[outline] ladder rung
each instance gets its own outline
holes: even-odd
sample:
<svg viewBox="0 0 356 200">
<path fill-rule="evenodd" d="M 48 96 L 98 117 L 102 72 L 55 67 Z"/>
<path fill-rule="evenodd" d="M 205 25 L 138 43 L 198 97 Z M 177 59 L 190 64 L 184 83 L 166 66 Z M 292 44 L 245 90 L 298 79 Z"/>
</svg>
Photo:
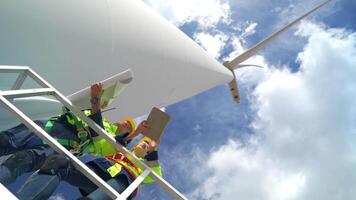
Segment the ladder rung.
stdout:
<svg viewBox="0 0 356 200">
<path fill-rule="evenodd" d="M 147 168 L 144 172 L 137 177 L 129 186 L 129 187 L 125 189 L 125 191 L 120 195 L 123 196 L 126 200 L 130 195 L 131 194 L 132 194 L 137 187 L 141 184 L 146 177 L 150 174 L 151 171 L 152 170 Z"/>
<path fill-rule="evenodd" d="M 17 73 L 23 71 L 29 70 L 29 67 L 25 66 L 7 66 L 1 65 L 0 68 L 0 72 L 3 73 Z"/>
<path fill-rule="evenodd" d="M 20 89 L 24 82 L 27 76 L 27 75 L 26 71 L 22 71 L 21 73 L 20 71 L 16 80 L 11 89 L 12 90 L 16 90 Z"/>
<path fill-rule="evenodd" d="M 54 90 L 50 88 L 41 88 L 37 89 L 28 89 L 16 90 L 0 91 L 0 95 L 11 99 L 24 97 L 39 96 L 52 95 L 54 92 Z"/>
<path fill-rule="evenodd" d="M 152 172 L 150 176 L 154 181 L 160 185 L 163 189 L 172 194 L 173 197 L 177 200 L 187 200 L 187 198 L 176 189 L 172 186 L 165 180 L 160 176 L 157 174 L 153 172 Z"/>
</svg>

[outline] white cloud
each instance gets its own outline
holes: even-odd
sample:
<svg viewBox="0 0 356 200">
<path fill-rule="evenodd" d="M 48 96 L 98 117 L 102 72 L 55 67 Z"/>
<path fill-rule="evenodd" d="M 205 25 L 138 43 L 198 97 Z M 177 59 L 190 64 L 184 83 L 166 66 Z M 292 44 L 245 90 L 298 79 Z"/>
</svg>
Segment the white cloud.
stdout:
<svg viewBox="0 0 356 200">
<path fill-rule="evenodd" d="M 321 26 L 310 23 L 304 23 L 299 28 L 298 34 L 308 37 L 308 43 L 298 57 L 301 68 L 299 72 L 293 73 L 284 68 L 280 70 L 271 68 L 255 80 L 258 84 L 252 95 L 252 104 L 257 114 L 253 121 L 252 126 L 254 133 L 249 143 L 244 145 L 233 139 L 209 155 L 206 164 L 205 182 L 190 195 L 195 199 L 245 199 L 252 200 L 256 199 L 277 200 L 313 200 L 317 199 L 330 200 L 353 200 L 356 195 L 356 153 L 356 104 L 354 103 L 356 96 L 356 33 L 350 33 L 340 29 L 327 29 Z M 247 84 L 251 84 L 247 78 L 241 81 Z"/>
<path fill-rule="evenodd" d="M 299 172 L 294 173 L 292 172 L 288 173 L 280 170 L 281 168 L 278 163 L 271 159 L 262 152 L 260 151 L 255 152 L 254 148 L 248 148 L 244 147 L 236 141 L 230 140 L 227 144 L 211 154 L 207 164 L 209 169 L 212 169 L 213 175 L 208 178 L 201 187 L 192 194 L 192 198 L 197 199 L 242 199 L 255 200 L 266 199 L 283 200 L 295 196 L 298 190 L 303 188 L 305 183 L 305 177 L 303 173 Z"/>
<path fill-rule="evenodd" d="M 217 59 L 218 58 L 221 56 L 221 52 L 223 48 L 226 44 L 226 42 L 228 39 L 228 38 L 225 34 L 221 33 L 213 35 L 210 34 L 205 32 L 200 32 L 198 33 L 197 33 L 193 36 L 196 42 L 197 42 L 207 51 L 209 55 Z"/>
<path fill-rule="evenodd" d="M 233 27 L 234 30 L 240 34 L 233 33 L 235 32 L 231 33 L 228 34 L 228 38 L 230 38 L 231 44 L 233 48 L 233 50 L 222 60 L 226 60 L 230 61 L 246 51 L 246 50 L 243 45 L 246 41 L 245 42 L 245 38 L 255 33 L 255 30 L 258 24 L 259 23 L 246 21 L 245 23 L 237 25 Z M 252 57 L 243 63 L 256 64 L 263 66 L 264 66 L 265 63 L 264 58 L 261 57 L 257 58 L 257 55 Z M 257 62 L 259 63 L 252 63 L 254 62 L 258 61 Z"/>
<path fill-rule="evenodd" d="M 200 132 L 202 128 L 201 127 L 199 124 L 196 124 L 193 129 L 194 131 L 199 132 Z"/>
<path fill-rule="evenodd" d="M 245 51 L 245 50 L 242 45 L 241 38 L 233 36 L 231 40 L 231 44 L 233 47 L 233 51 L 230 53 L 229 54 L 226 58 L 223 59 L 226 60 L 230 61 L 235 58 L 239 55 Z"/>
<path fill-rule="evenodd" d="M 256 84 L 258 81 L 263 79 L 269 72 L 267 68 L 268 64 L 264 57 L 260 55 L 255 55 L 248 59 L 242 63 L 240 64 L 250 64 L 257 65 L 264 68 L 246 67 L 248 68 L 240 68 L 234 71 L 236 75 L 238 82 L 242 81 L 244 84 L 251 85 Z M 233 47 L 233 51 L 226 57 L 222 59 L 225 61 L 230 61 L 232 60 L 241 54 L 245 51 L 246 51 L 241 42 L 242 40 L 244 40 L 239 37 L 232 37 L 231 43 Z"/>
<path fill-rule="evenodd" d="M 299 0 L 297 1 L 291 1 L 287 2 L 286 1 L 287 5 L 273 9 L 274 12 L 278 13 L 278 21 L 275 25 L 278 29 L 293 20 L 307 12 L 326 1 L 316 0 Z M 338 0 L 337 1 L 333 1 L 329 2 L 318 10 L 312 14 L 308 17 L 309 19 L 314 18 L 319 16 L 328 15 L 333 12 L 337 12 L 337 6 L 333 5 L 338 3 Z"/>
<path fill-rule="evenodd" d="M 207 28 L 216 26 L 219 22 L 228 23 L 230 22 L 230 7 L 228 3 L 222 0 L 145 0 L 146 3 L 162 15 L 172 23 L 177 26 L 181 26 L 185 23 L 194 21 L 198 22 L 199 26 L 202 28 Z"/>
<path fill-rule="evenodd" d="M 244 29 L 243 36 L 244 37 L 246 37 L 252 35 L 257 31 L 255 30 L 258 24 L 259 23 L 254 22 L 252 23 L 248 23 L 248 26 Z"/>
<path fill-rule="evenodd" d="M 241 64 L 251 64 L 260 66 L 261 68 L 252 67 L 240 68 L 234 71 L 236 75 L 238 82 L 240 82 L 244 84 L 249 86 L 254 85 L 267 76 L 271 73 L 271 69 L 268 68 L 268 64 L 264 57 L 260 55 L 257 55 L 252 57 Z"/>
</svg>

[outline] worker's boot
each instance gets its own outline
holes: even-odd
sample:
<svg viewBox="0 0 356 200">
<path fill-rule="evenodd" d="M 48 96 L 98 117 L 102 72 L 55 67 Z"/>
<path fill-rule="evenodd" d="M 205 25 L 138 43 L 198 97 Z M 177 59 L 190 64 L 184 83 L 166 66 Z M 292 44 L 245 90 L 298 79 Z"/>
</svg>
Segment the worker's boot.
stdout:
<svg viewBox="0 0 356 200">
<path fill-rule="evenodd" d="M 31 152 L 23 150 L 25 151 L 22 151 L 16 152 L 7 158 L 0 166 L 0 182 L 5 185 L 7 185 L 13 182 L 20 176 L 24 173 L 29 172 L 32 170 L 33 166 L 33 162 L 31 154 Z"/>
<path fill-rule="evenodd" d="M 43 164 L 39 171 L 32 175 L 32 177 L 28 179 L 21 189 L 20 189 L 18 193 L 19 200 L 38 200 L 47 199 L 51 196 L 58 186 L 61 180 L 61 177 L 65 177 L 66 175 L 69 164 L 69 160 L 64 156 L 56 154 L 57 155 L 50 155 Z"/>
<path fill-rule="evenodd" d="M 10 142 L 11 144 L 10 138 L 5 132 L 1 132 L 0 135 L 0 156 L 6 155 L 10 154 L 14 152 L 14 147 L 13 149 L 11 145 Z"/>
</svg>

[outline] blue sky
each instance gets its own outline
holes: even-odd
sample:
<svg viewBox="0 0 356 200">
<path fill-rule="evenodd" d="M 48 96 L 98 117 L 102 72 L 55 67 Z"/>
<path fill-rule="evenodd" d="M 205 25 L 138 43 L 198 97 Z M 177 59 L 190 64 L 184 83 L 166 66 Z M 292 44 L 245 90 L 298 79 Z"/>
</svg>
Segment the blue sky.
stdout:
<svg viewBox="0 0 356 200">
<path fill-rule="evenodd" d="M 241 104 L 237 104 L 232 101 L 227 87 L 220 86 L 167 108 L 168 112 L 172 115 L 172 120 L 164 136 L 161 148 L 161 159 L 167 179 L 181 191 L 192 199 L 354 199 L 355 173 L 352 169 L 355 164 L 355 106 L 351 99 L 355 96 L 355 58 L 355 37 L 356 17 L 354 11 L 356 2 L 346 1 L 334 1 L 285 34 L 249 62 L 265 66 L 265 70 L 249 69 L 236 72 L 242 96 Z M 320 1 L 239 1 L 160 1 L 148 0 L 147 3 L 197 42 L 220 61 L 224 61 L 232 55 L 237 55 L 255 44 L 297 16 L 319 3 Z M 170 199 L 165 193 L 152 187 L 142 191 L 140 199 Z M 209 9 L 215 5 L 215 10 Z"/>
<path fill-rule="evenodd" d="M 352 170 L 356 163 L 356 137 L 356 107 L 353 101 L 356 96 L 356 35 L 355 31 L 356 27 L 356 3 L 351 0 L 334 0 L 305 21 L 288 32 L 246 63 L 264 65 L 264 69 L 242 69 L 236 72 L 242 97 L 240 105 L 233 102 L 227 87 L 220 86 L 166 108 L 172 119 L 162 139 L 160 150 L 160 158 L 166 180 L 191 199 L 278 199 L 304 200 L 315 199 L 333 199 L 352 200 L 356 195 L 356 170 Z M 196 41 L 212 56 L 221 61 L 229 60 L 260 41 L 297 16 L 314 6 L 321 1 L 293 0 L 244 1 L 212 0 L 145 0 L 147 4 Z M 141 189 L 139 199 L 170 199 L 172 198 L 154 184 Z M 77 191 L 63 183 L 52 199 L 70 199 Z M 20 179 L 13 188 L 22 183 Z"/>
</svg>

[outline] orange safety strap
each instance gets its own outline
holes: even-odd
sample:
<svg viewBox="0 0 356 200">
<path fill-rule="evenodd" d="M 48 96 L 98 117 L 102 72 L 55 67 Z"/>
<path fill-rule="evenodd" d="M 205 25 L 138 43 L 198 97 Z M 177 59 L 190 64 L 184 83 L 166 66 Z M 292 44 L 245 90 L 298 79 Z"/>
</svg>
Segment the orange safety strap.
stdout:
<svg viewBox="0 0 356 200">
<path fill-rule="evenodd" d="M 110 158 L 114 159 L 111 161 L 118 162 L 118 160 L 123 161 L 129 164 L 140 174 L 142 170 L 138 168 L 135 164 L 121 153 L 116 153 L 118 154 L 115 154 L 111 156 L 107 157 L 108 158 L 111 160 Z"/>
<path fill-rule="evenodd" d="M 137 167 L 135 165 L 131 165 L 132 162 L 121 154 L 116 154 L 112 156 L 109 156 L 106 158 L 114 162 L 119 164 L 129 173 L 133 180 L 135 180 L 137 176 L 136 175 L 132 170 L 134 170 L 135 169 L 130 169 L 127 165 L 123 164 L 123 162 L 129 161 L 130 165 L 134 168 L 136 169 Z M 132 194 L 134 198 L 138 193 L 139 188 L 136 188 Z M 139 172 L 138 170 L 137 172 Z"/>
<path fill-rule="evenodd" d="M 111 157 L 108 157 L 106 158 L 114 162 L 119 164 L 130 174 L 133 179 L 134 180 L 135 180 L 137 176 L 133 171 L 134 170 L 137 168 L 133 167 L 135 169 L 131 169 L 126 165 L 121 162 L 125 162 L 125 160 L 117 159 L 114 158 L 110 156 Z"/>
</svg>

